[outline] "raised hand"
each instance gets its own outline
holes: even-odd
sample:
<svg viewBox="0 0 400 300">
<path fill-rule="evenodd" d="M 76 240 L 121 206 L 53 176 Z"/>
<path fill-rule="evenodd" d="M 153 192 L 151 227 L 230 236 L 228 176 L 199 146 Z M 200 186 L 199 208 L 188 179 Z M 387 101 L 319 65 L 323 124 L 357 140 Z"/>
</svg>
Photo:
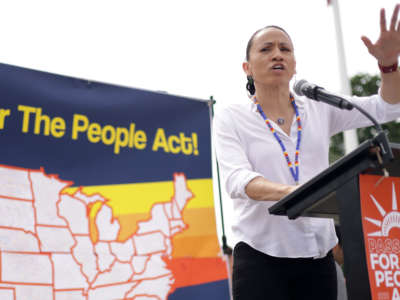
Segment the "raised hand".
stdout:
<svg viewBox="0 0 400 300">
<path fill-rule="evenodd" d="M 365 36 L 360 37 L 368 49 L 369 53 L 375 57 L 378 61 L 381 66 L 388 66 L 392 65 L 396 63 L 400 54 L 400 24 L 398 21 L 398 15 L 400 8 L 400 4 L 396 4 L 391 20 L 389 29 L 387 29 L 385 10 L 381 8 L 380 15 L 380 35 L 376 43 L 372 43 L 370 39 Z"/>
</svg>

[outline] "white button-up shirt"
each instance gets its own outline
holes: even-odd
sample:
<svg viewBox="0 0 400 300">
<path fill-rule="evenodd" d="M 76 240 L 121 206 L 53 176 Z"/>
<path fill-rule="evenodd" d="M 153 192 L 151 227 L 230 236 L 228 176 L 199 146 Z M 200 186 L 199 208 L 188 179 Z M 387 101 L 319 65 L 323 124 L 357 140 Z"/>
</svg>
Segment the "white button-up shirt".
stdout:
<svg viewBox="0 0 400 300">
<path fill-rule="evenodd" d="M 273 205 L 275 201 L 258 201 L 249 198 L 245 192 L 246 185 L 255 177 L 261 176 L 272 182 L 277 182 L 291 185 L 295 184 L 280 146 L 260 115 L 255 104 L 250 100 L 244 99 L 244 103 L 231 105 L 216 115 L 213 128 L 217 155 L 223 181 L 228 194 L 233 199 L 234 217 L 232 229 L 234 235 L 233 239 L 234 245 L 241 240 L 258 250 L 269 255 L 279 257 L 323 257 L 337 242 L 333 220 L 316 218 L 300 217 L 295 220 L 290 220 L 285 216 L 269 215 L 268 208 Z M 302 134 L 299 158 L 299 180 L 301 184 L 311 179 L 329 166 L 329 152 L 330 136 L 342 131 L 372 125 L 369 120 L 355 109 L 348 111 L 343 110 L 303 97 L 295 97 L 302 124 Z M 387 122 L 400 117 L 400 104 L 393 105 L 386 103 L 380 96 L 376 95 L 371 97 L 354 97 L 349 100 L 357 104 L 366 110 L 381 123 Z M 289 136 L 278 125 L 271 121 L 272 125 L 284 144 L 293 165 L 297 139 L 297 123 L 294 117 Z"/>
</svg>

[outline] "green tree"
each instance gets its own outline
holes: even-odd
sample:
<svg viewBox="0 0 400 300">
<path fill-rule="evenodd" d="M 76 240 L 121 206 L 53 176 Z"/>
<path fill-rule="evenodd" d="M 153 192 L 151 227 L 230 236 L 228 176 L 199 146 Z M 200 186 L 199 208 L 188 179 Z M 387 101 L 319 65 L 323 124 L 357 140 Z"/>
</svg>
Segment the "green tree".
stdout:
<svg viewBox="0 0 400 300">
<path fill-rule="evenodd" d="M 361 73 L 356 75 L 351 78 L 351 84 L 352 94 L 358 96 L 367 96 L 377 94 L 380 84 L 380 77 L 377 75 L 372 75 L 364 73 Z M 332 137 L 331 140 L 329 159 L 331 163 L 344 155 L 344 151 L 343 134 L 341 133 Z M 382 129 L 389 131 L 389 141 L 391 142 L 400 143 L 400 123 L 396 121 L 393 121 L 382 125 Z M 357 133 L 360 143 L 372 137 L 376 132 L 375 128 L 372 126 L 364 128 L 357 129 Z"/>
</svg>

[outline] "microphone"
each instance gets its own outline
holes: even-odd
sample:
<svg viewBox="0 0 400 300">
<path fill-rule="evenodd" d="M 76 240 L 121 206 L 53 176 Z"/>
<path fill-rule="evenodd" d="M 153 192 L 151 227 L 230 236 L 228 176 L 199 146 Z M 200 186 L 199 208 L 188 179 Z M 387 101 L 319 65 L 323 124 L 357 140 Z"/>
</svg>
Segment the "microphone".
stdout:
<svg viewBox="0 0 400 300">
<path fill-rule="evenodd" d="M 380 155 L 378 151 L 378 160 L 381 165 L 385 162 L 392 160 L 394 157 L 391 149 L 389 143 L 387 136 L 387 132 L 383 130 L 381 126 L 374 117 L 361 107 L 355 103 L 352 103 L 345 99 L 339 96 L 329 92 L 325 90 L 325 89 L 314 84 L 309 83 L 303 79 L 299 81 L 296 81 L 293 88 L 296 94 L 303 96 L 303 95 L 311 99 L 329 104 L 342 109 L 353 110 L 351 109 L 355 108 L 372 122 L 377 132 L 374 137 L 374 144 L 380 148 Z"/>
<path fill-rule="evenodd" d="M 298 95 L 303 96 L 303 95 L 311 99 L 329 104 L 342 109 L 353 110 L 354 106 L 351 102 L 332 93 L 325 90 L 325 89 L 314 84 L 309 83 L 303 79 L 294 83 L 294 90 Z"/>
</svg>

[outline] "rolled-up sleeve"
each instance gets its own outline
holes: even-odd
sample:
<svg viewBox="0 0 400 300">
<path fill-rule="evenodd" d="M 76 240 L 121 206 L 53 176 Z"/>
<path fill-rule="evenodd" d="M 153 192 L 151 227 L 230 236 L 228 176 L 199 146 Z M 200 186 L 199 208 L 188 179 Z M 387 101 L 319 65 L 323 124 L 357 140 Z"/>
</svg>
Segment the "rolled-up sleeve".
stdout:
<svg viewBox="0 0 400 300">
<path fill-rule="evenodd" d="M 356 97 L 356 96 L 348 98 L 349 101 L 356 104 L 365 110 L 381 124 L 394 120 L 400 117 L 400 104 L 391 104 L 383 100 L 379 92 L 377 95 L 366 97 Z M 331 119 L 331 135 L 335 134 L 342 131 L 352 129 L 373 125 L 369 119 L 357 110 L 355 109 L 348 111 L 341 110 L 334 107 L 329 107 Z"/>
<path fill-rule="evenodd" d="M 217 158 L 225 188 L 227 192 L 232 199 L 239 198 L 249 198 L 245 192 L 245 188 L 250 181 L 256 177 L 262 176 L 260 173 L 254 172 L 250 163 L 247 157 L 244 145 L 245 141 L 241 140 L 239 133 L 228 110 L 225 110 L 215 116 L 213 123 L 213 137 Z"/>
</svg>

